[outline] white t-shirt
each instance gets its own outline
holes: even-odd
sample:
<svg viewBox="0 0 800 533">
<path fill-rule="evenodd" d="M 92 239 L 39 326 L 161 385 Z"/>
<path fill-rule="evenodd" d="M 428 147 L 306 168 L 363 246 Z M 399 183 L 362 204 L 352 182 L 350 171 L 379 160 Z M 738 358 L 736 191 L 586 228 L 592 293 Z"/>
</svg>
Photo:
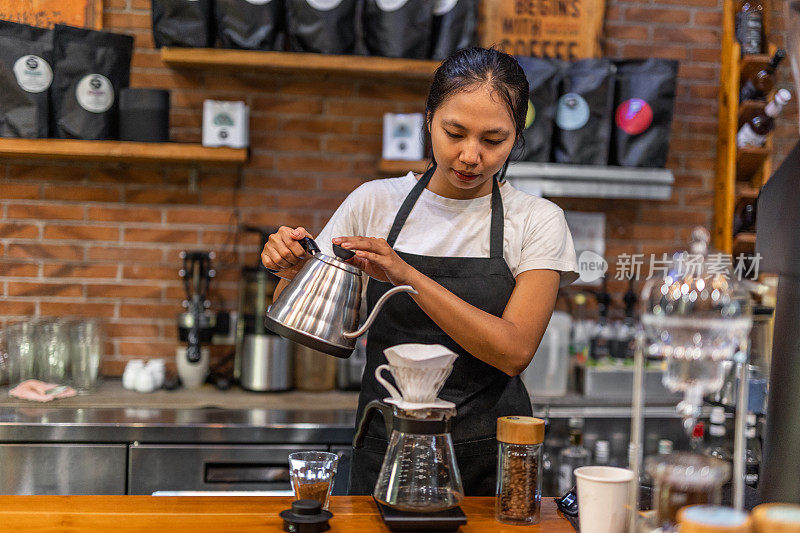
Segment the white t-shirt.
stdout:
<svg viewBox="0 0 800 533">
<path fill-rule="evenodd" d="M 562 209 L 548 200 L 527 194 L 514 188 L 506 181 L 500 188 L 504 211 L 504 236 L 503 255 L 513 275 L 532 269 L 549 269 L 559 271 L 561 276 L 560 286 L 568 285 L 578 278 L 576 256 L 572 238 Z M 490 257 L 491 194 L 477 198 L 464 200 L 443 197 L 425 189 L 413 208 L 394 245 L 395 250 L 419 255 L 447 257 Z M 316 240 L 322 252 L 333 256 L 331 238 L 341 236 L 358 236 L 387 238 L 399 208 L 417 181 L 413 171 L 402 177 L 375 180 L 363 184 L 351 193 L 335 212 Z"/>
</svg>

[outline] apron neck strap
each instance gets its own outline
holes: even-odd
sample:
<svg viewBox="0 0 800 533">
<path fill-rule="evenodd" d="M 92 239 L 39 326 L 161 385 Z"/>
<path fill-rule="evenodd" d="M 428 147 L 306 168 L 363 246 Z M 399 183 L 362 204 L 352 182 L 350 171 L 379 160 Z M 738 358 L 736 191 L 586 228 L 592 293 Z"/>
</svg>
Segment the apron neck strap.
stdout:
<svg viewBox="0 0 800 533">
<path fill-rule="evenodd" d="M 406 197 L 396 215 L 387 239 L 388 244 L 393 247 L 408 217 L 417 201 L 429 183 L 436 169 L 435 163 L 420 178 Z M 497 180 L 493 177 L 493 182 L 491 203 L 490 254 L 490 258 L 503 258 L 504 222 L 504 212 L 501 194 Z"/>
</svg>

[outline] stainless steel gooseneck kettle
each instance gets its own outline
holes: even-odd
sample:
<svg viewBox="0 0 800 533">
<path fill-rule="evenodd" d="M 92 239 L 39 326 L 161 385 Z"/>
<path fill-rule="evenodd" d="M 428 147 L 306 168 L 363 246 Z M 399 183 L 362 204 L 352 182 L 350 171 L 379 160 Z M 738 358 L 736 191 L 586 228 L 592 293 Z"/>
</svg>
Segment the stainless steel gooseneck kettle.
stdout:
<svg viewBox="0 0 800 533">
<path fill-rule="evenodd" d="M 313 239 L 305 238 L 299 242 L 311 257 L 268 309 L 265 321 L 265 327 L 284 337 L 303 345 L 330 355 L 343 358 L 349 357 L 355 348 L 356 339 L 370 327 L 376 315 L 387 299 L 396 294 L 404 292 L 416 294 L 414 288 L 408 285 L 397 286 L 386 292 L 378 301 L 362 327 L 358 328 L 359 312 L 361 301 L 362 277 L 359 269 L 344 261 L 354 256 L 353 252 L 334 245 L 335 258 L 321 253 Z"/>
</svg>

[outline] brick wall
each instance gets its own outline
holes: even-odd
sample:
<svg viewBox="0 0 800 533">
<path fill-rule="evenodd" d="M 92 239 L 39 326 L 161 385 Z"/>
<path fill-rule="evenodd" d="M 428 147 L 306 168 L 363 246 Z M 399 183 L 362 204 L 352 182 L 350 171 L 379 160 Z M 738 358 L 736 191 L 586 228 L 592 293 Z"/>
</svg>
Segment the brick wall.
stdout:
<svg viewBox="0 0 800 533">
<path fill-rule="evenodd" d="M 200 168 L 196 188 L 190 186 L 190 168 L 163 166 L 2 161 L 0 180 L 0 326 L 33 316 L 101 316 L 108 322 L 109 345 L 103 371 L 118 375 L 129 358 L 171 356 L 177 344 L 175 321 L 183 297 L 178 254 L 185 249 L 215 250 L 218 276 L 212 283 L 214 308 L 236 307 L 239 267 L 258 261 L 258 238 L 235 233 L 238 224 L 275 225 L 302 225 L 316 233 L 345 196 L 363 181 L 376 177 L 383 112 L 421 112 L 427 83 L 365 80 L 319 75 L 222 74 L 211 71 L 172 71 L 161 63 L 150 34 L 150 0 L 104 0 L 104 29 L 132 34 L 137 38 L 131 80 L 133 86 L 170 88 L 172 92 L 171 138 L 176 141 L 200 142 L 201 104 L 207 98 L 247 101 L 251 108 L 251 161 L 241 170 Z M 611 57 L 664 57 L 682 60 L 669 164 L 677 179 L 671 201 L 555 200 L 566 209 L 606 212 L 607 218 L 607 250 L 611 265 L 619 253 L 658 253 L 676 248 L 695 224 L 711 224 L 722 0 L 685 0 L 631 1 L 607 0 L 605 53 Z M 782 121 L 776 146 L 784 154 L 797 134 L 793 120 Z M 780 38 L 779 17 L 772 17 Z"/>
</svg>

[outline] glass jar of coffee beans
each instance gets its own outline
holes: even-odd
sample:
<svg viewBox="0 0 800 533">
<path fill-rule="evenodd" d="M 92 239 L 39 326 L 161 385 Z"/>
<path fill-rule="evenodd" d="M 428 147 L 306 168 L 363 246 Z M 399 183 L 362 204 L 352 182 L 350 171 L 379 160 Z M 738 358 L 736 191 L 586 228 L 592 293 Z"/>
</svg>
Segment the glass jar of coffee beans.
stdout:
<svg viewBox="0 0 800 533">
<path fill-rule="evenodd" d="M 544 421 L 537 418 L 521 416 L 507 416 L 498 418 L 497 425 L 498 459 L 496 501 L 496 519 L 501 522 L 516 525 L 537 524 L 540 520 L 541 485 L 541 460 L 544 436 Z"/>
</svg>

